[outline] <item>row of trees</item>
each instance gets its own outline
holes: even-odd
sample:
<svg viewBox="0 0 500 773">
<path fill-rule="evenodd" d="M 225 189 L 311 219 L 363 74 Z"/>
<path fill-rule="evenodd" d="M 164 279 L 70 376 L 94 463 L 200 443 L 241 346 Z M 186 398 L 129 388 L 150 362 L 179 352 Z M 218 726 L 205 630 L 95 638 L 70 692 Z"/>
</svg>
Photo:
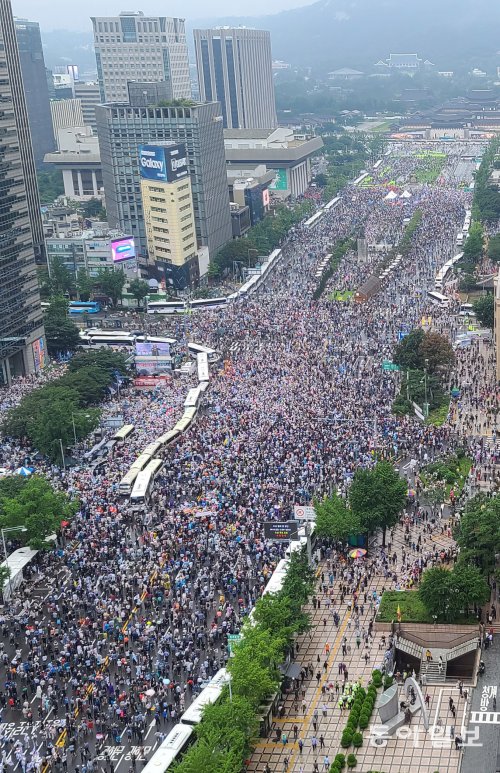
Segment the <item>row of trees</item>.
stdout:
<svg viewBox="0 0 500 773">
<path fill-rule="evenodd" d="M 46 539 L 60 530 L 62 521 L 69 521 L 78 510 L 79 504 L 77 500 L 71 500 L 62 492 L 54 490 L 46 479 L 34 475 L 28 478 L 17 475 L 4 478 L 0 481 L 0 525 L 2 529 L 15 527 L 25 529 L 16 533 L 16 536 L 22 544 L 27 544 L 34 549 L 41 549 L 49 547 Z"/>
<path fill-rule="evenodd" d="M 473 214 L 474 220 L 485 222 L 497 222 L 500 218 L 500 191 L 495 186 L 491 185 L 490 177 L 494 166 L 496 154 L 498 153 L 500 146 L 500 139 L 496 138 L 491 141 L 487 150 L 483 155 L 480 166 L 475 175 L 475 181 L 473 205 Z"/>
<path fill-rule="evenodd" d="M 454 351 L 448 339 L 444 336 L 436 332 L 424 332 L 422 328 L 417 328 L 409 332 L 395 348 L 393 360 L 403 371 L 403 375 L 400 392 L 393 404 L 393 412 L 399 415 L 413 412 L 412 401 L 422 405 L 427 400 L 430 410 L 438 409 L 445 404 L 448 399 L 443 390 L 443 382 L 444 378 L 455 361 Z"/>
<path fill-rule="evenodd" d="M 50 273 L 46 270 L 42 270 L 39 275 L 40 291 L 42 299 L 50 299 L 57 295 L 78 296 L 81 301 L 88 301 L 93 294 L 100 293 L 110 298 L 113 306 L 117 305 L 122 299 L 127 278 L 123 269 L 105 268 L 99 271 L 97 277 L 91 277 L 83 267 L 79 269 L 76 276 L 66 266 L 61 258 L 57 257 L 51 260 Z M 128 292 L 136 299 L 138 306 L 150 290 L 147 282 L 137 278 L 129 283 Z"/>
<path fill-rule="evenodd" d="M 380 461 L 373 468 L 367 469 L 358 468 L 354 476 L 347 501 L 335 493 L 331 496 L 315 503 L 316 513 L 316 532 L 319 537 L 328 539 L 345 541 L 351 536 L 371 533 L 380 528 L 383 532 L 383 542 L 385 546 L 386 529 L 395 525 L 407 501 L 407 485 L 389 461 Z"/>
<path fill-rule="evenodd" d="M 498 495 L 492 498 L 482 494 L 468 501 L 454 534 L 459 549 L 458 561 L 451 571 L 441 567 L 434 567 L 424 572 L 419 592 L 421 598 L 427 610 L 439 620 L 449 621 L 469 613 L 472 607 L 480 607 L 490 599 L 490 588 L 488 582 L 493 575 L 498 575 L 497 558 L 500 552 L 500 499 Z"/>
<path fill-rule="evenodd" d="M 74 356 L 69 364 L 67 373 L 24 396 L 19 405 L 9 410 L 2 423 L 2 433 L 6 436 L 22 439 L 28 438 L 34 448 L 53 461 L 62 461 L 62 450 L 71 446 L 77 441 L 85 437 L 99 424 L 100 412 L 95 406 L 104 398 L 117 373 L 126 374 L 126 363 L 122 354 L 100 349 L 93 351 L 83 352 Z"/>
<path fill-rule="evenodd" d="M 291 229 L 311 213 L 313 206 L 311 202 L 304 202 L 292 208 L 281 206 L 274 210 L 274 216 L 269 215 L 250 229 L 246 237 L 231 241 L 219 250 L 215 257 L 211 262 L 209 271 L 211 277 L 219 277 L 232 271 L 234 261 L 239 261 L 246 267 L 254 266 L 280 244 Z"/>
<path fill-rule="evenodd" d="M 202 770 L 206 773 L 240 773 L 251 750 L 258 728 L 258 712 L 261 705 L 276 692 L 282 679 L 279 669 L 292 645 L 294 636 L 307 630 L 310 624 L 309 616 L 301 610 L 314 590 L 314 575 L 308 565 L 306 555 L 294 553 L 291 557 L 287 574 L 282 589 L 278 593 L 266 595 L 257 601 L 252 622 L 246 621 L 242 629 L 243 640 L 234 647 L 234 657 L 230 658 L 227 667 L 231 675 L 232 697 L 225 691 L 220 702 L 204 709 L 203 720 L 195 729 L 197 740 L 174 770 L 178 773 L 191 773 Z"/>
</svg>

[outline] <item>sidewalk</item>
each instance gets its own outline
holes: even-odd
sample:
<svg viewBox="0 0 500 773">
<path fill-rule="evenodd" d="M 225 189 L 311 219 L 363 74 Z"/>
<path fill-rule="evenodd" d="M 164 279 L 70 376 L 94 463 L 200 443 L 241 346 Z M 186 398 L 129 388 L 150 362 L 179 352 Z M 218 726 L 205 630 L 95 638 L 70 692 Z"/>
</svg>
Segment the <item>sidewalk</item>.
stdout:
<svg viewBox="0 0 500 773">
<path fill-rule="evenodd" d="M 460 754 L 450 736 L 450 726 L 454 725 L 456 734 L 460 734 L 465 705 L 456 686 L 429 685 L 425 691 L 431 696 L 429 733 L 425 733 L 420 712 L 402 732 L 407 738 L 391 737 L 384 746 L 371 745 L 369 728 L 364 731 L 362 748 L 345 750 L 340 747 L 340 738 L 348 716 L 347 709 L 342 714 L 337 705 L 339 700 L 322 694 L 322 686 L 338 681 L 342 683 L 338 666 L 342 662 L 347 665 L 349 682 L 361 677 L 363 685 L 367 684 L 373 669 L 382 664 L 381 634 L 376 634 L 370 649 L 356 646 L 356 636 L 347 604 L 335 607 L 340 615 L 339 629 L 333 624 L 332 611 L 325 608 L 323 592 L 318 588 L 317 596 L 321 603 L 320 609 L 309 608 L 314 626 L 312 632 L 299 638 L 299 650 L 296 661 L 301 667 L 313 663 L 314 676 L 304 681 L 306 707 L 303 715 L 301 707 L 302 696 L 299 690 L 298 712 L 294 706 L 293 693 L 285 702 L 285 715 L 283 719 L 275 719 L 271 736 L 265 740 L 260 740 L 247 768 L 251 773 L 263 773 L 267 764 L 279 773 L 285 770 L 285 760 L 289 758 L 288 773 L 313 773 L 315 760 L 321 772 L 324 768 L 324 754 L 328 755 L 330 766 L 337 753 L 355 753 L 358 761 L 355 770 L 363 773 L 374 770 L 384 773 L 426 773 L 459 773 Z M 395 537 L 392 550 L 396 550 L 400 564 L 402 548 L 404 544 L 402 527 L 395 528 Z M 375 575 L 368 585 L 368 594 L 375 590 L 380 592 L 387 581 L 383 576 Z M 310 741 L 314 735 L 313 721 L 315 709 L 319 713 L 316 754 Z M 293 724 L 298 726 L 298 738 L 304 742 L 303 754 L 299 753 L 298 743 L 293 742 Z M 275 741 L 276 727 L 288 735 L 288 744 Z M 371 614 L 367 603 L 360 623 L 367 628 Z M 342 639 L 346 635 L 351 652 L 342 657 Z M 448 704 L 451 695 L 457 709 L 456 720 L 452 716 Z M 323 667 L 327 643 L 331 646 L 326 672 Z M 372 716 L 372 724 L 380 724 L 376 710 Z M 320 748 L 320 735 L 324 737 L 324 749 Z M 318 685 L 316 671 L 321 670 L 321 679 Z M 319 568 L 327 574 L 326 563 Z M 368 664 L 363 658 L 366 652 L 369 656 Z M 438 541 L 445 539 L 439 535 Z"/>
</svg>

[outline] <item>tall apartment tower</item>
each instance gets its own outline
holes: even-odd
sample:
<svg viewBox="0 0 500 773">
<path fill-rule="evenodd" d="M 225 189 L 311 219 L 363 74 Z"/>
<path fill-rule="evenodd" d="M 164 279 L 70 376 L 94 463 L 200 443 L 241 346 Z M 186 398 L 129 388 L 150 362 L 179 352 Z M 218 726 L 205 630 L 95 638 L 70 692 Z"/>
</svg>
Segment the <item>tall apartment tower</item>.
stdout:
<svg viewBox="0 0 500 773">
<path fill-rule="evenodd" d="M 10 0 L 0 0 L 0 99 L 3 107 L 0 113 L 0 129 L 2 140 L 0 144 L 0 287 L 0 383 L 6 384 L 15 376 L 33 372 L 43 367 L 45 360 L 45 339 L 36 271 L 36 261 L 44 258 L 44 244 L 36 175 L 15 28 Z"/>
<path fill-rule="evenodd" d="M 134 236 L 141 254 L 145 256 L 147 249 L 147 237 L 141 195 L 139 164 L 139 147 L 145 145 L 156 145 L 171 142 L 185 144 L 191 184 L 198 247 L 207 246 L 212 255 L 232 238 L 232 231 L 226 169 L 222 120 L 219 103 L 193 104 L 182 106 L 159 106 L 156 98 L 147 107 L 143 103 L 142 94 L 155 93 L 144 83 L 144 90 L 136 84 L 130 84 L 130 103 L 102 105 L 95 107 L 108 222 L 112 228 L 118 228 Z M 137 90 L 137 102 L 132 94 Z"/>
<path fill-rule="evenodd" d="M 38 168 L 42 165 L 45 154 L 53 151 L 55 146 L 49 102 L 49 93 L 39 23 L 15 18 L 15 26 L 25 97 L 28 113 L 33 152 L 35 163 Z"/>
<path fill-rule="evenodd" d="M 142 11 L 136 12 L 123 12 L 117 17 L 92 17 L 97 70 L 102 102 L 126 102 L 128 98 L 127 81 L 166 81 L 170 86 L 170 99 L 190 99 L 191 93 L 188 52 L 184 19 L 165 17 L 146 17 Z"/>
<path fill-rule="evenodd" d="M 194 30 L 194 38 L 200 95 L 201 101 L 220 101 L 222 109 L 224 128 L 239 129 L 259 129 L 276 128 L 277 124 L 272 68 L 270 33 L 266 31 L 246 28 L 234 28 L 224 27 L 204 30 Z"/>
</svg>

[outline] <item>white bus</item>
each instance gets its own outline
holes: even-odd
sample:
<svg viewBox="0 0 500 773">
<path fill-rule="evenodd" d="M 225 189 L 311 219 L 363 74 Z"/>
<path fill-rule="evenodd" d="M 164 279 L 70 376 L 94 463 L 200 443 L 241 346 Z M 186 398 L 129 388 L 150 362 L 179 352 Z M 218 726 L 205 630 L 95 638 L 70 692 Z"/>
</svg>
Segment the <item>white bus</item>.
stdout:
<svg viewBox="0 0 500 773">
<path fill-rule="evenodd" d="M 202 718 L 203 708 L 207 705 L 215 703 L 219 698 L 222 693 L 224 687 L 228 682 L 230 677 L 226 669 L 220 669 L 210 682 L 194 700 L 181 717 L 180 723 L 193 726 L 199 724 Z"/>
<path fill-rule="evenodd" d="M 186 313 L 186 305 L 185 301 L 179 300 L 174 301 L 148 301 L 147 306 L 147 314 L 165 314 Z"/>
<path fill-rule="evenodd" d="M 155 479 L 158 473 L 162 468 L 164 463 L 162 459 L 152 459 L 146 467 L 138 474 L 134 484 L 130 498 L 131 502 L 144 502 L 148 501 L 151 495 Z"/>
<path fill-rule="evenodd" d="M 195 359 L 199 354 L 204 353 L 207 355 L 208 362 L 214 362 L 218 360 L 219 356 L 216 351 L 208 347 L 203 346 L 195 343 L 188 343 L 188 350 L 190 355 Z"/>
<path fill-rule="evenodd" d="M 129 425 L 125 425 L 114 434 L 114 439 L 119 442 L 123 442 L 134 432 L 135 426 L 131 424 L 127 424 Z"/>
<path fill-rule="evenodd" d="M 432 303 L 446 309 L 450 304 L 450 299 L 439 292 L 435 290 L 433 291 L 428 291 L 427 296 Z"/>
<path fill-rule="evenodd" d="M 200 387 L 190 389 L 187 394 L 184 404 L 184 409 L 191 408 L 198 408 L 200 404 L 201 400 L 202 391 Z"/>
<path fill-rule="evenodd" d="M 178 762 L 194 739 L 193 737 L 194 729 L 191 725 L 178 723 L 174 726 L 165 739 L 153 754 L 151 758 L 140 773 L 163 773 L 171 768 L 174 763 Z"/>
<path fill-rule="evenodd" d="M 197 355 L 198 382 L 209 382 L 209 371 L 208 358 L 207 354 L 204 352 Z"/>
</svg>

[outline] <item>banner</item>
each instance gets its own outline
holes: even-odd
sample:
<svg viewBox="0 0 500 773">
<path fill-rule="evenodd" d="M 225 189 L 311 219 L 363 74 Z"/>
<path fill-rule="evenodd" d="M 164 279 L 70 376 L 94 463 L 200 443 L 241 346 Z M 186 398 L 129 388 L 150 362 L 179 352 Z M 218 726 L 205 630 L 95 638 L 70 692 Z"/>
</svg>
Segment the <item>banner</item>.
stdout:
<svg viewBox="0 0 500 773">
<path fill-rule="evenodd" d="M 295 521 L 280 522 L 274 521 L 264 522 L 264 535 L 266 539 L 277 541 L 287 542 L 293 540 L 298 540 L 298 523 Z"/>
<path fill-rule="evenodd" d="M 300 520 L 316 520 L 316 512 L 314 507 L 310 506 L 294 505 L 294 515 L 295 519 Z"/>
</svg>

